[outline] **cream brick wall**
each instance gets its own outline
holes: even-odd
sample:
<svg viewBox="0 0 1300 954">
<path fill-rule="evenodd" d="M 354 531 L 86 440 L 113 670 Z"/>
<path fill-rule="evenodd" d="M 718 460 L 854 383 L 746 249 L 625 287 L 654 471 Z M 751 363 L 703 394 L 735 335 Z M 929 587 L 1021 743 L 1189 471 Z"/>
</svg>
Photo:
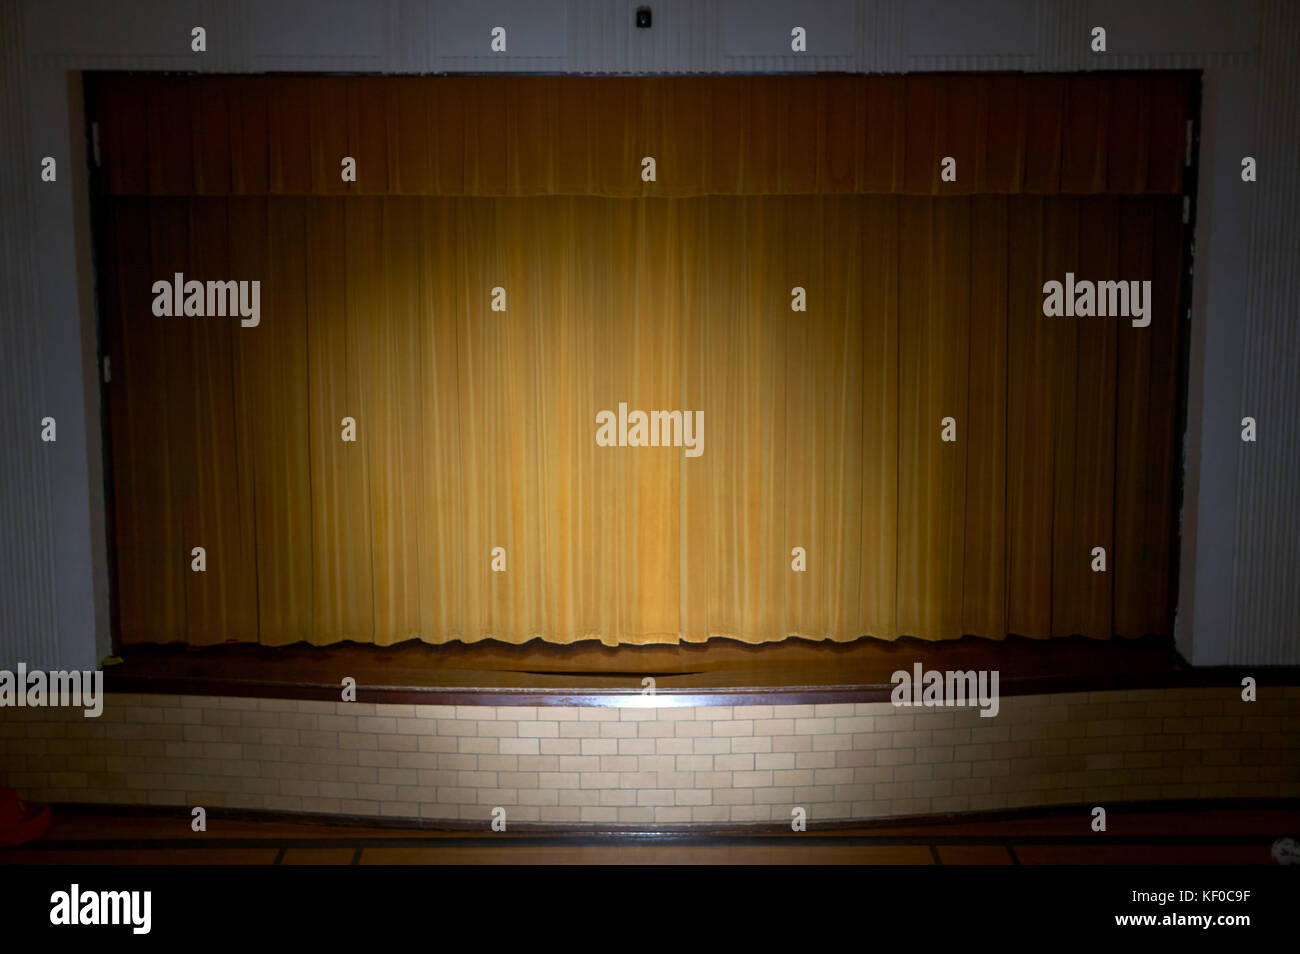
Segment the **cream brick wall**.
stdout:
<svg viewBox="0 0 1300 954">
<path fill-rule="evenodd" d="M 101 718 L 87 720 L 79 709 L 0 709 L 0 781 L 39 801 L 173 805 L 483 822 L 498 805 L 516 822 L 646 824 L 787 822 L 795 805 L 806 808 L 810 822 L 1110 801 L 1231 797 L 1300 797 L 1300 688 L 1262 688 L 1260 702 L 1244 703 L 1235 687 L 1006 697 L 996 718 L 981 718 L 975 709 L 895 709 L 889 703 L 678 708 L 584 708 L 386 705 L 221 697 L 108 695 Z"/>
</svg>

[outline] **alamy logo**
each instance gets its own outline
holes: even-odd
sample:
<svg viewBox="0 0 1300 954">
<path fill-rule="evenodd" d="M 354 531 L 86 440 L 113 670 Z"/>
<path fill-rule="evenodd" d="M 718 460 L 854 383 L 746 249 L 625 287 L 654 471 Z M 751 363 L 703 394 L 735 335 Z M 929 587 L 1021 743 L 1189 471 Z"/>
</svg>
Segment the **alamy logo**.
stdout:
<svg viewBox="0 0 1300 954">
<path fill-rule="evenodd" d="M 162 279 L 153 283 L 153 315 L 160 317 L 241 317 L 241 327 L 256 327 L 260 322 L 260 281 L 186 281 L 182 273 L 175 273 L 172 283 Z"/>
<path fill-rule="evenodd" d="M 703 452 L 704 411 L 659 410 L 647 412 L 640 410 L 628 411 L 626 402 L 619 402 L 617 417 L 612 410 L 600 410 L 596 416 L 596 443 L 602 447 L 684 447 L 686 457 L 699 457 Z"/>
<path fill-rule="evenodd" d="M 103 713 L 103 671 L 61 671 L 47 672 L 35 670 L 29 672 L 25 663 L 20 663 L 16 672 L 0 670 L 0 707 L 83 707 L 85 718 L 97 718 Z"/>
<path fill-rule="evenodd" d="M 148 934 L 151 929 L 151 891 L 81 891 L 79 884 L 73 883 L 68 891 L 56 891 L 51 896 L 50 923 L 56 925 L 131 925 L 135 935 Z"/>
<path fill-rule="evenodd" d="M 923 670 L 922 663 L 915 663 L 911 674 L 904 670 L 894 672 L 890 681 L 896 684 L 891 696 L 892 704 L 897 707 L 923 706 L 928 707 L 961 707 L 979 705 L 981 717 L 996 717 L 1000 707 L 998 695 L 999 671 L 953 671 Z"/>
<path fill-rule="evenodd" d="M 1075 281 L 1074 273 L 1067 271 L 1064 284 L 1054 280 L 1043 283 L 1043 315 L 1049 317 L 1131 317 L 1133 327 L 1145 327 L 1150 324 L 1151 296 L 1151 281 Z"/>
</svg>

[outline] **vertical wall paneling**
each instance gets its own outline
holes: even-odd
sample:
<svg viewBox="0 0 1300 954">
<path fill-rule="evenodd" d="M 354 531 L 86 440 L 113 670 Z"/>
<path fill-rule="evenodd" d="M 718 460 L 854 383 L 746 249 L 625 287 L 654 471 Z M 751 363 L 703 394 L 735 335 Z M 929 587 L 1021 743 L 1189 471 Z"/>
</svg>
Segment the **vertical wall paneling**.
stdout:
<svg viewBox="0 0 1300 954">
<path fill-rule="evenodd" d="M 1237 460 L 1238 518 L 1235 545 L 1236 562 L 1233 588 L 1233 637 L 1225 662 L 1295 664 L 1300 661 L 1300 513 L 1295 490 L 1300 472 L 1300 334 L 1296 333 L 1300 298 L 1295 281 L 1295 264 L 1300 261 L 1300 171 L 1295 160 L 1300 148 L 1300 74 L 1296 69 L 1296 51 L 1300 46 L 1300 10 L 1294 4 L 1269 3 L 1261 25 L 1255 153 L 1260 172 L 1257 183 L 1238 187 L 1255 190 L 1249 245 L 1250 278 L 1243 310 L 1236 318 L 1242 327 L 1243 367 L 1239 417 L 1255 417 L 1260 435 L 1255 444 L 1241 442 L 1239 420 L 1225 439 L 1232 444 Z M 1228 153 L 1239 164 L 1238 151 Z"/>
<path fill-rule="evenodd" d="M 39 358 L 43 344 L 37 263 L 31 239 L 35 229 L 32 194 L 38 174 L 40 153 L 31 136 L 22 9 L 10 3 L 0 8 L 0 115 L 5 129 L 12 131 L 0 145 L 0 199 L 5 213 L 0 218 L 0 242 L 4 253 L 0 265 L 1 347 L 11 366 L 0 380 L 0 443 L 7 459 L 0 471 L 0 559 L 5 569 L 0 575 L 0 668 L 12 669 L 19 661 L 54 666 L 63 659 L 85 660 L 90 654 L 62 642 L 57 609 L 58 573 L 55 557 L 53 500 L 49 488 L 58 446 L 40 441 L 41 419 L 48 414 L 46 394 L 51 384 L 42 373 L 43 363 Z"/>
</svg>

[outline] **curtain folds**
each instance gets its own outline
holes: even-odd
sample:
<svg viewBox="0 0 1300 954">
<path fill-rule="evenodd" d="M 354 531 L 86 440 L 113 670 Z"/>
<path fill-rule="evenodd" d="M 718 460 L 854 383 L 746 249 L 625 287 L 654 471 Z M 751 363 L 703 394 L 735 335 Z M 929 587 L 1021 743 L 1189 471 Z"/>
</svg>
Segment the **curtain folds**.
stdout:
<svg viewBox="0 0 1300 954">
<path fill-rule="evenodd" d="M 685 197 L 712 195 L 842 194 L 1181 194 L 1196 73 L 1110 73 L 1102 74 L 835 76 L 586 77 L 558 76 L 331 77 L 311 76 L 104 76 L 94 86 L 89 114 L 101 117 L 102 191 L 118 195 L 365 195 Z M 355 182 L 342 179 L 342 158 L 355 159 Z M 655 158 L 655 180 L 642 179 L 643 158 Z M 942 178 L 942 158 L 955 161 L 955 179 Z"/>
<path fill-rule="evenodd" d="M 1168 631 L 1181 252 L 1179 196 L 1041 196 L 785 195 L 672 198 L 346 196 L 116 197 L 109 203 L 108 334 L 114 377 L 108 388 L 119 631 L 125 641 L 366 643 L 599 639 L 614 644 L 805 638 L 1117 635 Z M 1042 284 L 1070 271 L 1085 279 L 1152 279 L 1153 321 L 1139 329 L 1123 318 L 1044 318 Z M 150 284 L 178 272 L 193 280 L 261 280 L 261 320 L 154 317 Z M 599 447 L 596 414 L 627 409 L 703 411 L 703 454 L 689 458 L 680 447 Z M 1105 547 L 1107 571 L 1093 572 L 1093 547 Z M 807 311 L 791 310 L 793 288 L 805 289 Z M 191 549 L 202 546 L 207 569 L 191 570 Z M 805 551 L 806 572 L 791 570 L 794 547 Z M 355 419 L 356 442 L 342 440 L 344 418 Z M 944 418 L 954 419 L 956 441 L 941 441 Z M 493 311 L 493 289 L 504 290 L 505 311 Z"/>
</svg>

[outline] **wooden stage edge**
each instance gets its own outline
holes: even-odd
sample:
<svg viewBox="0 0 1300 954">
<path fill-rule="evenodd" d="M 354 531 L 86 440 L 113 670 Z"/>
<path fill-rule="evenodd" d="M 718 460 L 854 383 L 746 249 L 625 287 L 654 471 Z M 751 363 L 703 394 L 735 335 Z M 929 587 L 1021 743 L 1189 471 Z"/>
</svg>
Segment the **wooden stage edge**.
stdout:
<svg viewBox="0 0 1300 954">
<path fill-rule="evenodd" d="M 846 644 L 794 639 L 755 646 L 721 638 L 704 644 L 608 647 L 588 642 L 562 646 L 535 641 L 519 646 L 490 641 L 433 645 L 412 641 L 387 647 L 349 643 L 269 647 L 237 642 L 207 647 L 137 644 L 121 648 L 122 662 L 105 667 L 105 690 L 115 693 L 222 696 L 338 701 L 343 678 L 356 680 L 358 702 L 428 705 L 650 707 L 878 702 L 890 701 L 893 673 L 900 670 L 997 671 L 999 696 L 1122 690 L 1239 686 L 1246 675 L 1262 686 L 1300 686 L 1300 667 L 1188 667 L 1165 636 L 1103 640 L 1080 637 L 1033 639 L 1012 636 L 1000 641 L 973 637 L 945 641 L 860 639 Z M 646 676 L 654 680 L 654 694 L 644 692 Z"/>
<path fill-rule="evenodd" d="M 810 822 L 806 834 L 841 837 L 869 836 L 910 838 L 915 835 L 961 838 L 974 831 L 982 837 L 990 833 L 1029 838 L 1076 837 L 1061 830 L 1062 823 L 1072 828 L 1080 818 L 1090 822 L 1093 802 L 978 811 L 889 816 L 884 818 Z M 1244 831 L 1272 831 L 1281 819 L 1285 835 L 1300 824 L 1300 798 L 1260 797 L 1203 798 L 1119 801 L 1107 803 L 1108 815 L 1131 821 L 1115 828 L 1111 837 L 1149 837 L 1172 838 L 1188 830 L 1188 817 L 1202 818 L 1209 827 L 1197 831 L 1197 836 L 1239 834 Z M 213 807 L 208 810 L 208 819 L 237 824 L 277 824 L 282 833 L 319 828 L 338 835 L 383 837 L 418 833 L 428 835 L 484 835 L 485 821 L 447 820 Z M 628 839 L 765 837 L 784 838 L 793 835 L 788 822 L 691 823 L 669 824 L 550 823 L 517 821 L 510 824 L 510 832 L 523 836 Z M 192 812 L 191 807 L 67 802 L 51 806 L 58 818 L 93 817 L 171 819 L 184 822 L 187 834 Z M 487 837 L 500 837 L 500 833 L 487 833 Z"/>
</svg>

